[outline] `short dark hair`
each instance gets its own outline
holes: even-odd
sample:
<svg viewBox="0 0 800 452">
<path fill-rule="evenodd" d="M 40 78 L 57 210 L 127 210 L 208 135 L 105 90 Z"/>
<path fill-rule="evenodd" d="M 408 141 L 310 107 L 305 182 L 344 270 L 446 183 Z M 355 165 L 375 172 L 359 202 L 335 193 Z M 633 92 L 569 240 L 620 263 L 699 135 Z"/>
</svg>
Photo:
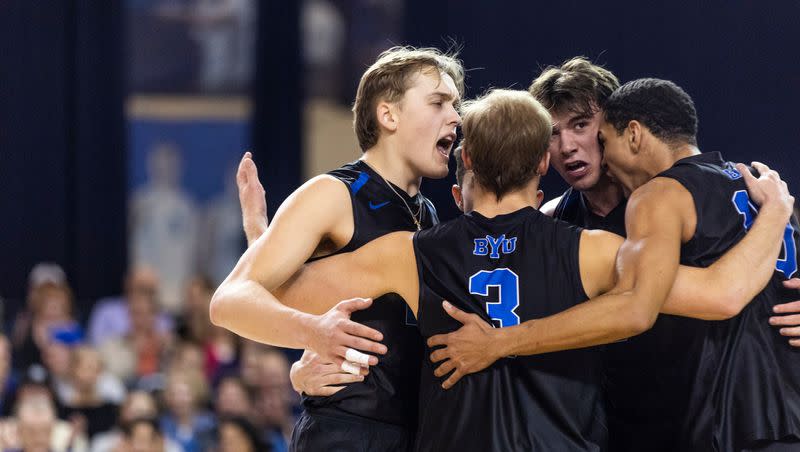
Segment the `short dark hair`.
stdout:
<svg viewBox="0 0 800 452">
<path fill-rule="evenodd" d="M 613 91 L 619 87 L 619 81 L 615 75 L 601 66 L 594 64 L 584 57 L 575 57 L 564 62 L 560 67 L 552 66 L 547 67 L 530 85 L 529 91 L 548 111 L 561 113 L 567 111 L 589 115 L 593 114 L 602 107 Z"/>
<path fill-rule="evenodd" d="M 619 134 L 627 127 L 630 121 L 635 120 L 646 126 L 653 135 L 670 145 L 686 143 L 696 145 L 696 138 L 698 127 L 698 120 L 696 110 L 692 99 L 684 90 L 671 81 L 651 78 L 642 78 L 624 84 L 610 96 L 604 107 L 605 120 L 614 126 Z"/>
</svg>

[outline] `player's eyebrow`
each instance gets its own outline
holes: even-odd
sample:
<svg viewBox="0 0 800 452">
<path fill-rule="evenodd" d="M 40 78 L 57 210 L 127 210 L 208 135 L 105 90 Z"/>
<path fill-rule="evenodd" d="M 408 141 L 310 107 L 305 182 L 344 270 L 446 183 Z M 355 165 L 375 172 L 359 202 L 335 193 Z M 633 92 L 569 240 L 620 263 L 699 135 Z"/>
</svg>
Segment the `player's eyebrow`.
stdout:
<svg viewBox="0 0 800 452">
<path fill-rule="evenodd" d="M 583 113 L 575 116 L 569 119 L 568 124 L 572 125 L 573 124 L 577 122 L 591 119 L 592 115 L 585 113 Z"/>
</svg>

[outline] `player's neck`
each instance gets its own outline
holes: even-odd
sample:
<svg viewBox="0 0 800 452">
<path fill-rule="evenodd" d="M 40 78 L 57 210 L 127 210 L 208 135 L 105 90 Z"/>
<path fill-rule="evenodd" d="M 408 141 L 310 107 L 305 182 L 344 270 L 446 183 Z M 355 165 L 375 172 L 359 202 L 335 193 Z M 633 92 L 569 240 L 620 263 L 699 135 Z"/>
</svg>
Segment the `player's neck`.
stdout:
<svg viewBox="0 0 800 452">
<path fill-rule="evenodd" d="M 483 188 L 477 181 L 474 181 L 473 198 L 473 210 L 488 218 L 511 213 L 527 207 L 532 207 L 538 209 L 538 199 L 537 197 L 539 181 L 537 177 L 524 187 L 505 194 L 499 201 L 493 192 Z"/>
<path fill-rule="evenodd" d="M 360 159 L 367 164 L 387 181 L 402 189 L 410 196 L 414 196 L 418 193 L 421 181 L 421 177 L 414 172 L 398 152 L 393 152 L 389 149 L 382 148 L 376 145 L 376 146 L 367 150 Z"/>
<path fill-rule="evenodd" d="M 690 156 L 697 155 L 701 153 L 697 146 L 689 144 L 670 146 L 664 143 L 659 143 L 659 146 L 654 151 L 649 153 L 650 155 L 648 159 L 651 164 L 646 166 L 646 176 L 648 180 L 654 177 L 672 167 L 677 161 Z"/>
<path fill-rule="evenodd" d="M 582 193 L 589 208 L 594 214 L 602 217 L 606 216 L 624 200 L 624 193 L 622 187 L 610 179 L 610 177 L 604 174 L 600 178 L 598 182 L 592 189 L 583 191 Z"/>
</svg>

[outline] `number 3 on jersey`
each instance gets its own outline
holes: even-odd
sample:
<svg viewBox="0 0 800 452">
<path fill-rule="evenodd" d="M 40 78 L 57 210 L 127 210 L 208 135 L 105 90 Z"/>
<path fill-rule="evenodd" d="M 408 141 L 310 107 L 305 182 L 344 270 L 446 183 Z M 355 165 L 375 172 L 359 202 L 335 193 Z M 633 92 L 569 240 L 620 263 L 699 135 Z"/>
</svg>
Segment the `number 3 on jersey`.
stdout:
<svg viewBox="0 0 800 452">
<path fill-rule="evenodd" d="M 798 268 L 796 251 L 796 245 L 794 237 L 794 228 L 790 222 L 785 229 L 783 239 L 783 258 L 779 258 L 776 263 L 776 270 L 781 272 L 787 278 L 791 278 L 796 272 Z M 739 190 L 733 194 L 732 201 L 739 214 L 743 215 L 744 219 L 744 226 L 745 230 L 749 230 L 755 220 L 756 208 L 750 201 L 748 194 L 745 190 Z"/>
<path fill-rule="evenodd" d="M 498 322 L 500 327 L 508 327 L 520 324 L 520 317 L 514 312 L 519 305 L 519 280 L 518 275 L 508 268 L 500 268 L 491 271 L 483 270 L 476 273 L 469 278 L 469 290 L 471 294 L 487 297 L 489 294 L 489 287 L 498 287 L 498 302 L 488 302 L 486 307 L 487 313 L 492 320 Z"/>
</svg>

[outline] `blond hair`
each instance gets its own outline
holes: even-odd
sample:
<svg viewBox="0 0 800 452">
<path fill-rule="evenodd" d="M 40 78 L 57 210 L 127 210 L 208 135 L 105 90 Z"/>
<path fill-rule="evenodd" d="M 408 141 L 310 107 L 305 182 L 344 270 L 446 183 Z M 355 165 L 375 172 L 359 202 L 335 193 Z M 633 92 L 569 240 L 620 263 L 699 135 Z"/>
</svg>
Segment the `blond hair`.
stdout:
<svg viewBox="0 0 800 452">
<path fill-rule="evenodd" d="M 552 120 L 547 110 L 527 92 L 514 90 L 494 89 L 475 100 L 466 102 L 462 109 L 463 125 L 463 148 L 471 159 L 474 176 L 481 185 L 495 194 L 498 200 L 511 191 L 527 184 L 536 173 L 537 167 L 546 153 L 552 131 Z"/>
<path fill-rule="evenodd" d="M 457 59 L 455 54 L 446 54 L 435 48 L 417 48 L 405 46 L 398 46 L 389 49 L 381 53 L 375 63 L 371 65 L 361 77 L 352 110 L 354 114 L 354 128 L 361 150 L 365 151 L 377 144 L 380 131 L 375 110 L 379 101 L 384 100 L 390 102 L 399 101 L 410 87 L 410 81 L 414 75 L 430 71 L 436 75 L 447 74 L 453 79 L 460 95 L 464 92 L 464 71 L 461 61 Z"/>
</svg>

